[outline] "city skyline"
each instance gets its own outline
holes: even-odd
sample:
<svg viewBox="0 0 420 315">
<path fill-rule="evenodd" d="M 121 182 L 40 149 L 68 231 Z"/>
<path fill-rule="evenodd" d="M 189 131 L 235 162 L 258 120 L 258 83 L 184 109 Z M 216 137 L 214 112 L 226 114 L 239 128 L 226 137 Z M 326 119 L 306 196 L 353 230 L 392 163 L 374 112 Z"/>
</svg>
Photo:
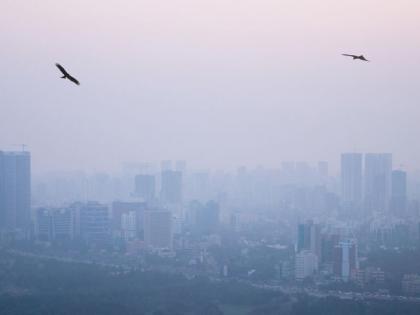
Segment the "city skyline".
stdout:
<svg viewBox="0 0 420 315">
<path fill-rule="evenodd" d="M 0 0 L 0 36 L 1 40 L 0 77 L 0 314 L 19 315 L 54 314 L 60 315 L 123 314 L 156 315 L 329 315 L 420 315 L 420 123 L 420 60 L 420 0 L 351 0 L 40 0 Z"/>
</svg>

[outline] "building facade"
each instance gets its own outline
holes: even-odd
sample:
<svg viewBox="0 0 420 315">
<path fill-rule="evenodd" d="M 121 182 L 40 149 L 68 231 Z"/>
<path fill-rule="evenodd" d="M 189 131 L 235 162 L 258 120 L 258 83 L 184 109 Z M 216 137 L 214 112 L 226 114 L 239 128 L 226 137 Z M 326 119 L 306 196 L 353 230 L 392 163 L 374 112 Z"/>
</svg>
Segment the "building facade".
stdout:
<svg viewBox="0 0 420 315">
<path fill-rule="evenodd" d="M 345 153 L 341 155 L 341 196 L 344 207 L 348 209 L 352 209 L 360 207 L 362 203 L 362 154 L 356 153 Z"/>
<path fill-rule="evenodd" d="M 166 248 L 172 248 L 172 215 L 170 211 L 160 210 L 154 210 L 150 211 L 144 211 L 144 237 L 145 245 L 151 248 L 159 249 Z"/>
<path fill-rule="evenodd" d="M 31 185 L 31 158 L 29 152 L 8 152 L 0 151 L 0 228 L 8 230 L 28 230 L 30 227 Z"/>
<path fill-rule="evenodd" d="M 364 195 L 365 207 L 368 212 L 388 212 L 391 195 L 392 154 L 384 153 L 382 154 L 366 154 L 365 158 Z"/>
</svg>

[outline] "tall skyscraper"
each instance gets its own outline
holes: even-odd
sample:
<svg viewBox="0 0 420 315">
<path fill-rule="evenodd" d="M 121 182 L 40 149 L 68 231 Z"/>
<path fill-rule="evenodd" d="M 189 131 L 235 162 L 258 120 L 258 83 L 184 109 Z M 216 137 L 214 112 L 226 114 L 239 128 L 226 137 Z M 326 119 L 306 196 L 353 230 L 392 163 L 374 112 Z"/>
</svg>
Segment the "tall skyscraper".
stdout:
<svg viewBox="0 0 420 315">
<path fill-rule="evenodd" d="M 322 264 L 330 264 L 334 262 L 334 254 L 335 248 L 339 243 L 340 239 L 340 235 L 338 234 L 323 234 L 321 237 L 321 256 L 319 262 Z"/>
<path fill-rule="evenodd" d="M 170 211 L 158 210 L 152 211 L 144 211 L 144 239 L 146 246 L 153 248 L 172 248 L 172 216 Z"/>
<path fill-rule="evenodd" d="M 177 171 L 163 171 L 161 175 L 162 176 L 161 181 L 161 198 L 162 202 L 172 204 L 177 204 L 181 203 L 182 199 L 182 173 Z"/>
<path fill-rule="evenodd" d="M 0 228 L 4 229 L 13 230 L 17 229 L 22 230 L 27 230 L 30 225 L 31 186 L 31 178 L 30 153 L 25 151 L 21 152 L 8 152 L 0 151 Z"/>
<path fill-rule="evenodd" d="M 341 195 L 344 207 L 348 209 L 349 208 L 356 208 L 361 206 L 362 200 L 362 154 L 356 153 L 345 153 L 341 155 Z"/>
<path fill-rule="evenodd" d="M 310 220 L 305 223 L 298 225 L 298 234 L 297 251 L 299 252 L 305 250 L 310 251 L 318 257 L 320 257 L 321 251 L 321 247 L 320 226 L 317 224 L 315 224 Z"/>
<path fill-rule="evenodd" d="M 393 213 L 401 216 L 405 214 L 407 205 L 407 176 L 406 172 L 399 170 L 394 170 L 392 173 L 391 196 L 391 200 L 390 209 Z"/>
<path fill-rule="evenodd" d="M 392 154 L 382 153 L 384 154 L 366 154 L 365 159 L 365 195 L 364 195 L 366 210 L 371 211 L 379 211 L 383 212 L 388 210 L 391 196 L 391 183 L 392 161 Z"/>
<path fill-rule="evenodd" d="M 140 198 L 149 203 L 153 201 L 155 198 L 155 187 L 156 189 L 155 176 L 153 175 L 145 175 L 141 174 L 143 175 L 137 175 L 135 178 L 135 195 Z"/>
<path fill-rule="evenodd" d="M 358 254 L 358 249 L 356 241 L 353 239 L 342 240 L 335 248 L 334 255 L 334 274 L 341 279 L 346 282 L 356 275 L 357 270 L 359 269 Z"/>
</svg>

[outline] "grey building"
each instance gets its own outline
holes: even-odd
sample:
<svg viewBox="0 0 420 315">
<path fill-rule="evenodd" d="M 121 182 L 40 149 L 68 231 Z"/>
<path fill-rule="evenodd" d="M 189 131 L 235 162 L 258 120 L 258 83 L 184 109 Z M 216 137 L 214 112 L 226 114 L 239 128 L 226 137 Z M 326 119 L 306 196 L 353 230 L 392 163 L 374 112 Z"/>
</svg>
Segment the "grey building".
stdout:
<svg viewBox="0 0 420 315">
<path fill-rule="evenodd" d="M 58 241 L 71 240 L 74 238 L 75 228 L 75 216 L 74 209 L 68 208 L 40 208 L 35 211 L 35 235 L 38 240 L 45 241 L 53 241 L 60 240 Z"/>
<path fill-rule="evenodd" d="M 341 155 L 341 196 L 343 204 L 346 208 L 355 208 L 359 207 L 362 203 L 362 154 L 356 153 L 345 153 Z"/>
<path fill-rule="evenodd" d="M 165 203 L 174 204 L 178 204 L 182 202 L 182 173 L 178 171 L 172 171 L 163 171 L 161 175 L 161 201 Z"/>
<path fill-rule="evenodd" d="M 10 152 L 0 151 L 0 228 L 10 230 L 28 230 L 30 226 L 31 185 L 31 162 L 30 153 L 25 151 L 19 152 Z"/>
<path fill-rule="evenodd" d="M 110 239 L 110 218 L 108 206 L 99 203 L 93 202 L 89 202 L 82 204 L 74 204 L 73 207 L 76 214 L 76 235 L 85 241 L 90 244 L 103 244 Z"/>
<path fill-rule="evenodd" d="M 155 192 L 156 188 L 155 177 L 154 175 L 145 175 L 141 174 L 143 175 L 137 175 L 135 178 L 135 193 L 136 197 L 142 198 L 145 201 L 149 203 L 153 201 L 155 198 Z"/>
<path fill-rule="evenodd" d="M 147 208 L 146 203 L 142 202 L 128 202 L 116 201 L 112 203 L 112 230 L 114 237 L 123 239 L 127 240 L 139 238 L 143 235 L 143 230 L 144 212 Z"/>
<path fill-rule="evenodd" d="M 405 215 L 406 210 L 407 206 L 407 176 L 406 172 L 399 170 L 394 170 L 392 173 L 391 194 L 391 198 L 390 209 L 394 214 L 401 216 Z"/>
<path fill-rule="evenodd" d="M 218 203 L 212 201 L 208 201 L 205 205 L 197 201 L 192 201 L 189 206 L 187 213 L 187 223 L 191 226 L 194 233 L 198 235 L 207 235 L 216 233 L 218 231 L 220 222 L 220 209 Z"/>
<path fill-rule="evenodd" d="M 392 162 L 392 154 L 383 153 L 381 154 L 366 154 L 365 159 L 364 193 L 365 191 L 364 198 L 366 210 L 370 212 L 375 211 L 383 212 L 388 210 L 391 197 L 391 184 Z"/>
<path fill-rule="evenodd" d="M 144 240 L 147 247 L 154 248 L 172 248 L 172 216 L 170 211 L 162 210 L 154 210 L 150 211 L 144 211 Z"/>
</svg>

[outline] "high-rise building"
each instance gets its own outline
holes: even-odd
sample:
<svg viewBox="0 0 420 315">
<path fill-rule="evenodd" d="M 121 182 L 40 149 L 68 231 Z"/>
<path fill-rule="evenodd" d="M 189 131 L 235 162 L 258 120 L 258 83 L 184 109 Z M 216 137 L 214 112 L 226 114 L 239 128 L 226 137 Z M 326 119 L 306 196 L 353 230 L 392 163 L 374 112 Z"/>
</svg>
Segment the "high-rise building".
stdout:
<svg viewBox="0 0 420 315">
<path fill-rule="evenodd" d="M 298 226 L 297 245 L 297 251 L 299 252 L 306 249 L 310 249 L 310 234 L 309 227 L 305 224 L 299 224 Z"/>
<path fill-rule="evenodd" d="M 137 175 L 135 178 L 135 196 L 141 198 L 148 203 L 152 202 L 155 198 L 155 189 L 156 185 L 155 180 L 155 176 L 153 175 L 147 175 L 141 174 L 143 175 Z"/>
<path fill-rule="evenodd" d="M 181 203 L 182 199 L 182 173 L 178 171 L 163 171 L 161 175 L 161 198 L 162 202 L 172 204 L 177 204 Z"/>
<path fill-rule="evenodd" d="M 170 211 L 158 210 L 154 210 L 150 211 L 144 211 L 144 239 L 146 246 L 153 248 L 172 248 L 172 216 Z"/>
<path fill-rule="evenodd" d="M 207 202 L 205 205 L 197 201 L 192 201 L 187 213 L 187 219 L 188 223 L 192 226 L 192 230 L 197 234 L 207 235 L 216 233 L 219 226 L 219 222 L 220 210 L 219 206 L 216 202 L 212 201 Z"/>
<path fill-rule="evenodd" d="M 295 259 L 295 276 L 296 280 L 300 281 L 308 277 L 311 277 L 317 271 L 318 267 L 318 258 L 313 252 L 306 250 L 304 250 L 296 254 Z"/>
<path fill-rule="evenodd" d="M 297 251 L 299 252 L 304 250 L 309 251 L 320 257 L 321 251 L 321 247 L 320 226 L 314 223 L 310 220 L 305 223 L 298 225 L 298 230 Z"/>
<path fill-rule="evenodd" d="M 392 173 L 391 196 L 391 200 L 390 209 L 393 213 L 401 216 L 405 215 L 407 206 L 407 177 L 406 172 L 399 170 L 394 170 Z"/>
<path fill-rule="evenodd" d="M 30 153 L 25 151 L 21 152 L 8 152 L 0 151 L 0 228 L 9 230 L 13 230 L 17 229 L 22 230 L 27 230 L 30 225 L 31 182 Z"/>
<path fill-rule="evenodd" d="M 323 236 L 322 234 L 321 247 L 321 252 L 320 263 L 323 264 L 332 264 L 334 260 L 334 254 L 335 248 L 339 243 L 340 239 L 340 235 L 338 234 L 324 234 Z"/>
<path fill-rule="evenodd" d="M 334 253 L 334 272 L 335 276 L 346 282 L 350 280 L 351 278 L 356 276 L 357 271 L 359 268 L 358 255 L 357 242 L 353 239 L 342 240 L 335 248 Z"/>
<path fill-rule="evenodd" d="M 341 195 L 344 207 L 347 208 L 356 208 L 361 206 L 362 202 L 362 154 L 356 153 L 345 153 L 341 155 Z"/>
<path fill-rule="evenodd" d="M 391 183 L 392 161 L 392 154 L 385 153 L 381 154 L 366 154 L 365 159 L 365 193 L 364 197 L 366 210 L 371 211 L 378 211 L 383 212 L 388 210 L 391 196 Z"/>
</svg>

